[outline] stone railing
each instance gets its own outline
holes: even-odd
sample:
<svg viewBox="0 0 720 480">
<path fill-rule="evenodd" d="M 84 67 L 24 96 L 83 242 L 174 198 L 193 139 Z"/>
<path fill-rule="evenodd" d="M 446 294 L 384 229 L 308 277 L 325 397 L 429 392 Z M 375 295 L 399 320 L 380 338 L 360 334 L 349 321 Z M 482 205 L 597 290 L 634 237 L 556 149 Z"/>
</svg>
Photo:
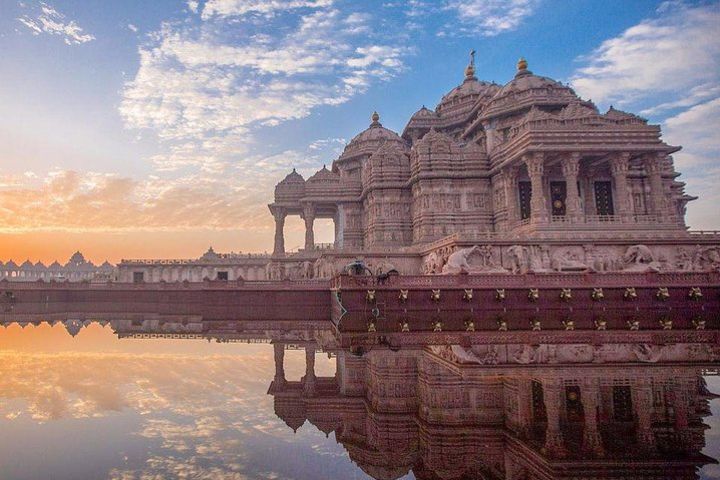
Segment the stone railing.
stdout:
<svg viewBox="0 0 720 480">
<path fill-rule="evenodd" d="M 246 254 L 220 254 L 215 258 L 176 259 L 122 259 L 119 266 L 128 265 L 165 266 L 199 265 L 200 264 L 214 264 L 218 263 L 225 264 L 247 260 L 259 260 L 270 259 L 270 254 L 255 254 L 250 253 Z"/>
<path fill-rule="evenodd" d="M 468 288 L 494 289 L 499 288 L 588 288 L 592 287 L 625 288 L 629 286 L 648 287 L 660 286 L 665 287 L 692 287 L 700 285 L 720 285 L 720 273 L 714 272 L 630 273 L 599 273 L 595 274 L 579 273 L 558 273 L 540 273 L 523 275 L 509 274 L 455 275 L 406 275 L 391 277 L 381 284 L 377 283 L 377 278 L 370 276 L 354 276 L 343 274 L 332 279 L 330 283 L 332 288 L 346 289 L 361 289 L 374 284 L 384 287 L 396 289 L 403 288 L 415 289 Z"/>
</svg>

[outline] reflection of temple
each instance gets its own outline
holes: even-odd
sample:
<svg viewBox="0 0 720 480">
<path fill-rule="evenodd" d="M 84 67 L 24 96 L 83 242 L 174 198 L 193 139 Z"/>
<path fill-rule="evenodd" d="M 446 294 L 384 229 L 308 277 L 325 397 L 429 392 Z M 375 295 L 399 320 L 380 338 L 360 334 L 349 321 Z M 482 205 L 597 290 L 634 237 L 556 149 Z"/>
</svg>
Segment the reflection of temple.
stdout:
<svg viewBox="0 0 720 480">
<path fill-rule="evenodd" d="M 708 392 L 701 374 L 719 370 L 720 354 L 717 331 L 638 332 L 634 337 L 623 332 L 591 337 L 576 332 L 546 333 L 530 338 L 521 333 L 505 332 L 505 341 L 488 341 L 488 332 L 469 332 L 431 337 L 420 333 L 396 333 L 338 332 L 329 321 L 252 321 L 208 320 L 197 314 L 162 315 L 135 312 L 126 317 L 103 314 L 113 331 L 121 338 L 207 339 L 222 342 L 271 342 L 276 369 L 268 393 L 273 395 L 275 413 L 294 431 L 308 422 L 343 445 L 352 461 L 375 479 L 396 479 L 412 471 L 417 479 L 627 479 L 693 479 L 697 468 L 714 461 L 700 453 L 705 444 L 705 417 L 710 414 L 708 401 L 716 396 Z M 289 349 L 305 350 L 305 374 L 297 381 L 285 376 L 285 352 Z M 316 352 L 327 352 L 336 358 L 336 374 L 327 378 L 315 372 Z M 75 316 L 60 320 L 71 335 L 76 335 L 93 321 Z M 40 325 L 43 313 L 17 323 Z"/>
<path fill-rule="evenodd" d="M 276 374 L 268 392 L 274 396 L 276 412 L 294 431 L 308 421 L 327 434 L 333 432 L 355 462 L 375 479 L 395 479 L 412 471 L 417 479 L 504 479 L 609 478 L 696 479 L 695 469 L 714 460 L 699 453 L 704 445 L 704 417 L 709 415 L 708 399 L 715 397 L 706 388 L 698 367 L 686 365 L 696 355 L 690 347 L 677 363 L 651 366 L 636 361 L 615 369 L 596 363 L 567 363 L 572 348 L 546 345 L 561 352 L 553 365 L 503 365 L 503 358 L 484 348 L 480 356 L 460 347 L 433 347 L 412 351 L 373 350 L 360 357 L 338 351 L 336 376 L 322 379 L 314 374 L 315 346 L 307 345 L 307 370 L 301 381 L 291 382 L 284 379 L 284 344 L 274 343 Z M 623 346 L 606 346 L 608 351 L 622 356 Z"/>
</svg>

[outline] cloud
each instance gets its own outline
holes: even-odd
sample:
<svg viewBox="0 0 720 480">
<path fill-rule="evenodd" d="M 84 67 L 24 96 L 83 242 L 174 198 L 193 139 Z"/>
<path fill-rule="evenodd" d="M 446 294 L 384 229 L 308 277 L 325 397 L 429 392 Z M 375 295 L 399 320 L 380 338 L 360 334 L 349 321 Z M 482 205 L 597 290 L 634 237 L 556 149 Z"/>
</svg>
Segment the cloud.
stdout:
<svg viewBox="0 0 720 480">
<path fill-rule="evenodd" d="M 689 5 L 683 2 L 672 1 L 663 3 L 652 18 L 646 19 L 622 32 L 619 36 L 606 40 L 590 54 L 580 59 L 585 64 L 576 71 L 571 80 L 572 85 L 580 95 L 604 103 L 615 102 L 631 110 L 635 108 L 662 124 L 664 141 L 670 144 L 683 146 L 683 150 L 673 155 L 675 166 L 683 175 L 679 180 L 687 182 L 687 193 L 701 198 L 689 204 L 687 222 L 692 228 L 713 229 L 718 227 L 716 206 L 720 198 L 717 188 L 720 177 L 720 169 L 717 165 L 720 149 L 717 143 L 717 126 L 720 122 L 720 44 L 717 40 L 720 11 L 715 4 Z"/>
<path fill-rule="evenodd" d="M 327 7 L 333 5 L 333 0 L 210 0 L 205 4 L 202 14 L 203 18 L 209 18 L 213 16 L 240 16 L 253 13 L 269 15 L 277 12 L 305 8 L 313 9 Z M 197 10 L 197 4 L 194 9 Z"/>
<path fill-rule="evenodd" d="M 720 177 L 720 166 L 717 161 L 720 156 L 720 147 L 717 142 L 717 127 L 720 123 L 720 98 L 715 98 L 687 109 L 665 120 L 663 137 L 667 143 L 684 146 L 682 151 L 673 155 L 676 167 L 683 173 L 683 178 L 687 183 L 688 194 L 699 196 L 699 199 L 691 203 L 688 210 L 688 222 L 696 229 L 717 229 L 718 225 L 717 206 L 720 201 L 720 192 L 717 187 Z"/>
<path fill-rule="evenodd" d="M 17 20 L 30 29 L 34 36 L 43 33 L 60 36 L 67 45 L 74 45 L 86 43 L 96 39 L 93 34 L 84 33 L 82 28 L 73 20 L 67 21 L 66 16 L 58 11 L 53 7 L 45 3 L 40 3 L 40 10 L 34 15 L 24 15 Z"/>
<path fill-rule="evenodd" d="M 679 98 L 661 107 L 660 110 L 677 106 L 687 106 L 692 95 L 700 93 L 697 89 L 716 89 L 720 78 L 720 44 L 717 40 L 720 11 L 716 4 L 690 7 L 678 2 L 666 2 L 661 7 L 656 18 L 647 19 L 627 29 L 619 36 L 606 40 L 593 52 L 584 59 L 588 63 L 578 70 L 571 80 L 572 85 L 580 95 L 601 102 L 631 103 L 662 93 L 677 94 Z M 684 98 L 689 90 L 691 95 Z"/>
<path fill-rule="evenodd" d="M 306 177 L 315 172 L 320 163 L 339 154 L 341 138 L 312 141 L 306 149 L 297 150 L 289 149 L 268 154 L 244 154 L 243 163 L 232 164 L 218 160 L 215 155 L 199 156 L 194 152 L 195 143 L 180 144 L 167 155 L 152 156 L 156 172 L 141 180 L 107 173 L 58 170 L 42 175 L 0 175 L 0 232 L 15 233 L 34 231 L 105 232 L 144 231 L 177 231 L 203 229 L 229 230 L 270 228 L 272 220 L 264 206 L 271 201 L 274 185 L 294 167 Z M 212 139 L 206 140 L 208 152 L 234 148 L 225 138 L 215 144 Z"/>
<path fill-rule="evenodd" d="M 456 13 L 460 25 L 456 26 L 445 25 L 445 31 L 451 30 L 455 33 L 470 34 L 478 34 L 482 36 L 494 36 L 517 29 L 525 19 L 533 13 L 539 0 L 449 0 L 445 8 Z M 414 11 L 419 7 L 414 6 Z"/>
</svg>

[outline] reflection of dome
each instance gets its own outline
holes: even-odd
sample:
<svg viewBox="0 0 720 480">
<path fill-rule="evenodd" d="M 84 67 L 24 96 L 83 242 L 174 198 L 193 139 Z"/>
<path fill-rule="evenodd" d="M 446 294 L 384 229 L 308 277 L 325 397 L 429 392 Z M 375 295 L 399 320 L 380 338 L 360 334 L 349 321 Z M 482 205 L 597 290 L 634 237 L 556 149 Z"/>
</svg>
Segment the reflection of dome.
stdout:
<svg viewBox="0 0 720 480">
<path fill-rule="evenodd" d="M 74 337 L 80 332 L 84 325 L 80 320 L 76 319 L 67 319 L 64 323 L 66 329 L 71 336 Z"/>
<path fill-rule="evenodd" d="M 70 258 L 68 262 L 68 265 L 72 265 L 76 266 L 83 265 L 87 262 L 86 261 L 82 253 L 78 251 L 76 251 Z"/>
<path fill-rule="evenodd" d="M 276 395 L 274 398 L 274 406 L 275 414 L 281 419 L 295 432 L 306 422 L 306 413 L 304 401 L 300 397 L 292 396 L 280 396 Z"/>
</svg>

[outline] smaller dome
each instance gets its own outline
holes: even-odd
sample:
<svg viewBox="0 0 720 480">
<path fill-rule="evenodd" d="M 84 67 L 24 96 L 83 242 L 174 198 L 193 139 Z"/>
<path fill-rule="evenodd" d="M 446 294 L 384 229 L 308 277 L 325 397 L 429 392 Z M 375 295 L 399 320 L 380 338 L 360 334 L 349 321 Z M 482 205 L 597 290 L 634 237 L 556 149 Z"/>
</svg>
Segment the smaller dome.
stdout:
<svg viewBox="0 0 720 480">
<path fill-rule="evenodd" d="M 327 169 L 325 164 L 322 169 L 318 171 L 307 180 L 308 183 L 322 182 L 335 181 L 340 181 L 340 177 L 336 174 Z"/>
<path fill-rule="evenodd" d="M 292 183 L 304 183 L 305 181 L 303 177 L 298 173 L 297 172 L 295 168 L 293 168 L 292 172 L 285 177 L 280 183 L 281 184 Z"/>
<path fill-rule="evenodd" d="M 202 260 L 216 260 L 220 258 L 220 257 L 214 250 L 212 246 L 210 246 L 208 250 L 199 258 Z"/>
<path fill-rule="evenodd" d="M 427 108 L 423 105 L 421 109 L 416 112 L 412 115 L 411 119 L 419 119 L 438 118 L 436 113 L 434 111 Z"/>
<path fill-rule="evenodd" d="M 353 157 L 358 154 L 368 153 L 371 154 L 380 147 L 380 145 L 386 141 L 398 142 L 404 145 L 406 144 L 399 135 L 393 131 L 383 127 L 379 120 L 379 115 L 375 111 L 371 118 L 372 122 L 368 128 L 354 137 L 346 146 L 339 159 L 340 160 Z"/>
</svg>

